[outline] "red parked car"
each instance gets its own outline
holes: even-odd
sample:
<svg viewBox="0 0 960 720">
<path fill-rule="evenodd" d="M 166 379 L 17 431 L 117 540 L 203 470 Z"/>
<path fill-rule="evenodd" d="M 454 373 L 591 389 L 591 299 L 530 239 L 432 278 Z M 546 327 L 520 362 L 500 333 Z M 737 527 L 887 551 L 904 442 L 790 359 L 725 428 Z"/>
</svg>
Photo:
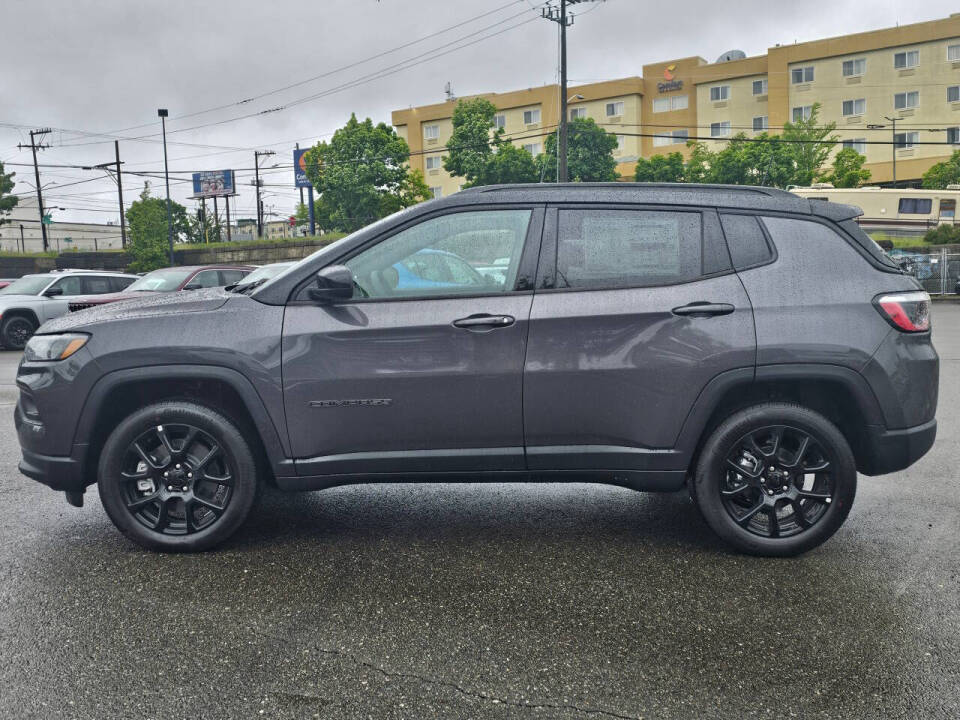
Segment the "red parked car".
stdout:
<svg viewBox="0 0 960 720">
<path fill-rule="evenodd" d="M 253 266 L 241 265 L 209 265 L 205 266 L 183 266 L 159 269 L 146 274 L 134 282 L 122 292 L 102 295 L 79 297 L 68 304 L 71 312 L 103 304 L 139 297 L 144 293 L 163 293 L 229 285 L 236 283 L 257 268 Z"/>
</svg>

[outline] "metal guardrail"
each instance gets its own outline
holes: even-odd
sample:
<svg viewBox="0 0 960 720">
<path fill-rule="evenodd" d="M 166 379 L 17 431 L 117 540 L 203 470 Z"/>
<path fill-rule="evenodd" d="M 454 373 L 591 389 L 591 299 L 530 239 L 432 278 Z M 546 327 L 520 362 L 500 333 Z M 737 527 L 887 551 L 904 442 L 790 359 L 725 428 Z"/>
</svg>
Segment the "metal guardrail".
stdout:
<svg viewBox="0 0 960 720">
<path fill-rule="evenodd" d="M 901 252 L 893 251 L 889 254 L 907 272 L 917 279 L 928 293 L 932 295 L 956 295 L 960 289 L 960 254 L 948 252 L 946 248 L 927 252 Z"/>
</svg>

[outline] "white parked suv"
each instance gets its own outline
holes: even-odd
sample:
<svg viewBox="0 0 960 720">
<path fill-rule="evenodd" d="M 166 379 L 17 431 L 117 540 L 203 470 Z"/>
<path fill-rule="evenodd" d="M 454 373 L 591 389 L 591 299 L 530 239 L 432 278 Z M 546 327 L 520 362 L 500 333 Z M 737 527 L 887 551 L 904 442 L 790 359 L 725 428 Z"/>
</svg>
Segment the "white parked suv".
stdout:
<svg viewBox="0 0 960 720">
<path fill-rule="evenodd" d="M 48 320 L 66 314 L 69 300 L 82 295 L 98 295 L 122 291 L 137 279 L 137 275 L 106 271 L 64 270 L 46 273 L 25 275 L 0 290 L 0 343 L 5 349 L 21 350 L 39 326 Z"/>
</svg>

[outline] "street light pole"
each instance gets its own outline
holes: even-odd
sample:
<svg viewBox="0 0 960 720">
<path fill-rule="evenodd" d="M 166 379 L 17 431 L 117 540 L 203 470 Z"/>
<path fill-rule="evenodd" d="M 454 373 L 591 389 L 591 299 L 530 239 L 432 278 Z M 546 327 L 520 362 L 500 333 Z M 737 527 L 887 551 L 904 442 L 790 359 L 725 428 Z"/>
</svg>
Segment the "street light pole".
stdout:
<svg viewBox="0 0 960 720">
<path fill-rule="evenodd" d="M 274 155 L 275 151 L 255 151 L 255 174 L 256 196 L 257 224 L 257 236 L 262 238 L 263 230 L 263 214 L 261 202 L 260 182 L 259 173 L 259 158 L 267 156 Z"/>
<path fill-rule="evenodd" d="M 892 123 L 892 137 L 893 141 L 892 146 L 892 171 L 893 187 L 896 188 L 897 186 L 896 157 L 897 146 L 896 139 L 896 125 L 897 119 L 888 117 L 885 116 L 885 119 Z"/>
<path fill-rule="evenodd" d="M 174 250 L 170 192 L 169 179 L 168 160 L 165 127 L 165 120 L 168 116 L 168 110 L 163 108 L 158 110 L 158 115 L 161 119 L 162 125 L 164 160 L 166 195 L 166 207 L 168 238 L 169 254 L 169 261 L 171 266 L 174 265 Z"/>
</svg>

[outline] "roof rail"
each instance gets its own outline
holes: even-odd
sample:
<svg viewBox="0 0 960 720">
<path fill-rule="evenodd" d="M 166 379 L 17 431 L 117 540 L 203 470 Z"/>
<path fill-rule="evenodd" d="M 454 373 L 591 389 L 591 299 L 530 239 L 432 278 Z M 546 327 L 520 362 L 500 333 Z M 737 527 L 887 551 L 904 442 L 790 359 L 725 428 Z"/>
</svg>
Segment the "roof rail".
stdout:
<svg viewBox="0 0 960 720">
<path fill-rule="evenodd" d="M 661 190 L 673 190 L 682 189 L 711 191 L 716 190 L 760 194 L 772 197 L 779 197 L 792 194 L 782 189 L 763 186 L 755 186 L 720 184 L 678 183 L 600 182 L 596 183 L 578 182 L 566 183 L 531 183 L 501 184 L 478 186 L 462 189 L 460 193 L 478 193 L 512 191 L 547 190 L 558 189 L 581 189 L 604 188 L 622 190 L 636 190 L 640 189 Z"/>
</svg>

